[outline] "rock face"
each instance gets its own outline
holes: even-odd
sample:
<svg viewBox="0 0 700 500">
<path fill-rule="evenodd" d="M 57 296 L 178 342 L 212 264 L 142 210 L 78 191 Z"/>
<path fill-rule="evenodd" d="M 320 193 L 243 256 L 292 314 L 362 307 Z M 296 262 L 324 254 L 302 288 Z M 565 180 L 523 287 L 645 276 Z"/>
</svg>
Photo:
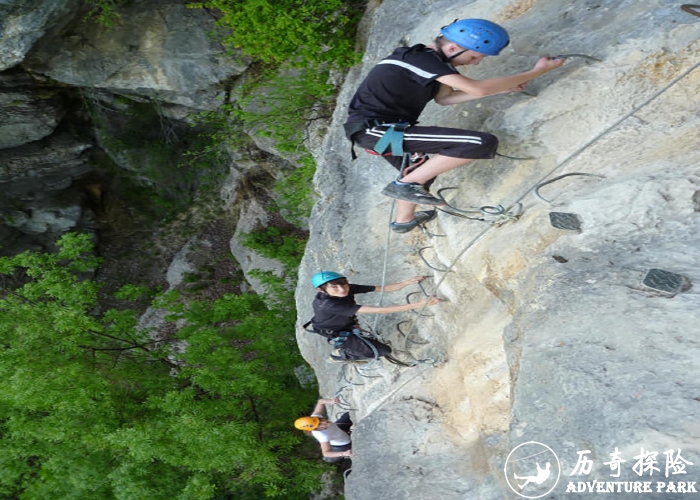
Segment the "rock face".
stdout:
<svg viewBox="0 0 700 500">
<path fill-rule="evenodd" d="M 77 226 L 87 228 L 94 221 L 82 189 L 75 186 L 76 179 L 98 185 L 84 178 L 99 170 L 101 197 L 118 167 L 124 169 L 137 184 L 167 192 L 171 199 L 177 197 L 173 190 L 189 191 L 198 180 L 173 173 L 173 166 L 197 133 L 190 124 L 191 114 L 219 108 L 233 79 L 249 66 L 246 58 L 230 58 L 210 35 L 215 19 L 204 9 L 187 9 L 183 3 L 165 0 L 129 2 L 114 6 L 115 22 L 107 29 L 88 17 L 82 1 L 46 1 L 1 2 L 0 9 L 0 186 L 4 195 L 0 202 L 0 253 L 13 253 L 29 248 L 46 248 L 60 233 Z"/>
<path fill-rule="evenodd" d="M 386 280 L 389 284 L 417 274 L 433 275 L 427 288 L 448 301 L 429 309 L 430 317 L 408 313 L 359 318 L 364 326 L 375 326 L 402 357 L 436 361 L 407 369 L 379 363 L 364 371 L 327 363 L 328 347 L 322 339 L 298 329 L 301 351 L 316 371 L 324 397 L 339 393 L 351 405 L 355 422 L 353 470 L 346 483 L 346 497 L 351 499 L 567 497 L 570 483 L 601 481 L 653 481 L 691 481 L 700 481 L 700 433 L 696 417 L 700 352 L 697 341 L 700 226 L 699 44 L 700 21 L 675 5 L 653 0 L 633 2 L 473 1 L 466 7 L 439 0 L 427 4 L 387 1 L 368 14 L 371 23 L 364 63 L 350 74 L 343 89 L 330 133 L 318 155 L 317 189 L 322 197 L 311 218 L 311 234 L 297 292 L 300 323 L 311 317 L 311 275 L 321 269 L 338 270 L 359 284 L 381 284 L 387 248 Z M 499 56 L 462 71 L 473 78 L 488 78 L 530 69 L 540 55 L 579 53 L 602 59 L 597 64 L 573 57 L 561 68 L 531 83 L 529 89 L 537 97 L 506 93 L 455 107 L 429 106 L 420 123 L 489 131 L 500 137 L 500 153 L 534 159 L 479 161 L 439 177 L 434 190 L 451 185 L 460 189 L 445 193 L 457 207 L 523 204 L 522 217 L 499 226 L 441 215 L 428 229 L 443 236 L 430 238 L 417 231 L 404 235 L 387 234 L 391 202 L 379 192 L 396 175 L 383 160 L 363 154 L 351 164 L 341 129 L 347 104 L 363 75 L 402 41 L 428 43 L 443 25 L 463 17 L 488 18 L 500 23 L 511 33 L 512 44 Z M 638 462 L 646 452 L 655 452 L 657 470 L 638 475 Z M 669 465 L 669 450 L 687 460 L 685 476 Z M 549 463 L 549 476 L 539 484 L 514 477 L 534 476 Z M 616 450 L 623 461 L 617 477 L 610 464 Z M 590 469 L 577 467 L 580 452 L 587 451 Z M 359 303 L 378 305 L 378 296 L 358 296 Z M 404 298 L 398 293 L 382 298 L 382 303 L 400 303 Z M 428 269 L 417 253 L 423 247 L 422 256 L 436 269 Z M 538 184 L 574 173 L 544 186 L 535 193 Z"/>
<path fill-rule="evenodd" d="M 0 32 L 2 37 L 0 56 L 0 71 L 11 68 L 22 61 L 35 42 L 43 37 L 49 29 L 64 25 L 72 16 L 79 5 L 78 0 L 58 0 L 47 2 L 40 0 L 5 0 L 0 5 Z"/>
<path fill-rule="evenodd" d="M 223 49 L 207 33 L 213 26 L 213 20 L 204 9 L 187 9 L 184 4 L 161 0 L 153 2 L 135 2 L 132 6 L 121 9 L 114 25 L 106 30 L 90 20 L 81 20 L 57 39 L 47 39 L 36 44 L 25 66 L 66 84 L 82 87 L 106 89 L 156 97 L 161 100 L 198 108 L 215 109 L 216 86 L 230 77 L 243 73 L 249 64 L 242 58 L 238 61 L 225 56 Z"/>
<path fill-rule="evenodd" d="M 25 74 L 8 72 L 0 75 L 0 149 L 10 148 L 39 140 L 51 134 L 65 113 L 58 96 L 54 95 L 45 96 L 35 91 L 36 82 Z"/>
</svg>

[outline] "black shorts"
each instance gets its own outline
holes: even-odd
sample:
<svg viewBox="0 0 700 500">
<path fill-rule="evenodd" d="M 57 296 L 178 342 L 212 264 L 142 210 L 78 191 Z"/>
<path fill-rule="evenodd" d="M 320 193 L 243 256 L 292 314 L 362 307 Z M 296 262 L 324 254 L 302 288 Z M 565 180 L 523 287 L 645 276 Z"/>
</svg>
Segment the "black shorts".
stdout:
<svg viewBox="0 0 700 500">
<path fill-rule="evenodd" d="M 443 155 L 443 156 L 468 159 L 490 159 L 494 157 L 498 146 L 498 140 L 493 134 L 443 127 L 421 126 L 417 125 L 407 127 L 404 134 L 403 147 L 405 152 L 411 153 L 418 152 Z M 359 132 L 353 135 L 354 143 L 366 149 L 372 150 L 379 139 L 383 136 L 389 125 L 377 125 Z M 402 157 L 383 155 L 386 160 L 398 170 L 400 170 Z"/>
</svg>

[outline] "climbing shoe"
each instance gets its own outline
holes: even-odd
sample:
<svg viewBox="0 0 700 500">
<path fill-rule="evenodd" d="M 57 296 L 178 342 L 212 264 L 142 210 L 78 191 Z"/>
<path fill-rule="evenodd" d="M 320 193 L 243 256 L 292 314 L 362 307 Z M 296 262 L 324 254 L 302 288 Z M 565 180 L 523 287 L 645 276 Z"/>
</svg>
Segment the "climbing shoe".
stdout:
<svg viewBox="0 0 700 500">
<path fill-rule="evenodd" d="M 445 201 L 439 198 L 435 197 L 426 190 L 424 185 L 416 183 L 403 183 L 399 184 L 395 181 L 386 186 L 382 191 L 383 194 L 389 197 L 418 204 L 437 205 L 444 205 Z"/>
<path fill-rule="evenodd" d="M 430 211 L 422 211 L 416 212 L 414 216 L 414 220 L 408 222 L 402 223 L 393 222 L 389 225 L 393 231 L 399 233 L 405 233 L 410 231 L 422 224 L 434 219 L 437 215 L 437 210 L 432 210 Z"/>
</svg>

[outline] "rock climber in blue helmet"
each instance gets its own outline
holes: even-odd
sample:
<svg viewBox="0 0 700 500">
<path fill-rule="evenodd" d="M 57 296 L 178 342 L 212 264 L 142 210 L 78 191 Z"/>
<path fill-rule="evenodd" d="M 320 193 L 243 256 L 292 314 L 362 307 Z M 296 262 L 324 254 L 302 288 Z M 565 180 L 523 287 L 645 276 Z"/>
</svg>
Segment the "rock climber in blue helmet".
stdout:
<svg viewBox="0 0 700 500">
<path fill-rule="evenodd" d="M 470 78 L 459 73 L 454 66 L 477 65 L 487 56 L 497 56 L 510 42 L 508 34 L 501 26 L 483 19 L 462 19 L 442 28 L 439 36 L 430 44 L 399 48 L 372 69 L 359 87 L 351 101 L 345 129 L 348 139 L 364 148 L 373 150 L 392 124 L 406 124 L 402 142 L 404 153 L 426 153 L 434 155 L 422 163 L 418 162 L 406 169 L 402 178 L 385 187 L 382 194 L 397 199 L 396 220 L 390 224 L 394 232 L 405 233 L 435 217 L 435 210 L 415 212 L 416 204 L 441 205 L 444 201 L 431 195 L 426 186 L 437 175 L 466 164 L 475 159 L 490 159 L 495 155 L 499 139 L 488 133 L 442 127 L 416 125 L 425 106 L 432 100 L 441 105 L 459 104 L 494 94 L 524 90 L 527 82 L 561 66 L 565 60 L 541 57 L 531 70 L 509 76 L 480 80 Z M 398 156 L 384 156 L 395 168 L 400 169 L 402 157 Z"/>
<path fill-rule="evenodd" d="M 384 291 L 389 292 L 396 291 L 412 284 L 420 283 L 426 276 L 416 276 L 398 283 L 388 284 L 383 287 L 371 285 L 363 285 L 349 284 L 346 277 L 336 272 L 330 271 L 322 271 L 312 276 L 311 283 L 318 291 L 313 301 L 314 317 L 311 322 L 316 330 L 325 332 L 331 335 L 345 331 L 351 331 L 357 327 L 357 322 L 356 314 L 384 314 L 412 310 L 440 303 L 441 299 L 434 297 L 429 297 L 415 303 L 409 304 L 378 306 L 369 306 L 357 304 L 355 300 L 355 294 Z"/>
</svg>

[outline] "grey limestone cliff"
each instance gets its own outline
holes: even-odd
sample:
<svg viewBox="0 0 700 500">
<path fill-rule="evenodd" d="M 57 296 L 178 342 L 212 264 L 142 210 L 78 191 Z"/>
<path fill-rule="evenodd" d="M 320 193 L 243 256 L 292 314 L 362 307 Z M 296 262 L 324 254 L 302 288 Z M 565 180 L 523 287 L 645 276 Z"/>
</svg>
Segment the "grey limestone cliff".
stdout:
<svg viewBox="0 0 700 500">
<path fill-rule="evenodd" d="M 382 316 L 375 324 L 402 359 L 431 359 L 437 363 L 405 368 L 383 363 L 365 371 L 326 362 L 329 349 L 322 339 L 298 329 L 300 350 L 316 371 L 324 397 L 339 393 L 353 409 L 355 423 L 353 468 L 345 486 L 347 499 L 376 499 L 568 497 L 567 488 L 585 488 L 578 496 L 593 497 L 585 481 L 653 481 L 655 490 L 647 498 L 673 498 L 675 494 L 656 490 L 656 482 L 700 481 L 698 283 L 700 279 L 700 140 L 698 115 L 700 72 L 700 19 L 680 9 L 678 4 L 654 0 L 558 2 L 552 0 L 436 1 L 418 3 L 388 0 L 367 11 L 367 45 L 363 63 L 351 72 L 343 88 L 330 132 L 318 154 L 316 184 L 320 197 L 311 219 L 311 235 L 296 294 L 301 321 L 311 317 L 311 275 L 321 269 L 339 270 L 357 284 L 380 284 L 385 268 L 387 283 L 419 274 L 432 275 L 428 289 L 447 301 L 430 309 L 431 318 L 407 313 Z M 523 204 L 520 219 L 496 226 L 442 214 L 427 227 L 440 238 L 415 231 L 406 235 L 388 234 L 391 201 L 379 192 L 396 175 L 383 160 L 363 154 L 352 163 L 341 128 L 349 98 L 366 72 L 397 45 L 431 41 L 442 25 L 463 17 L 483 17 L 503 24 L 514 40 L 502 54 L 463 71 L 472 78 L 487 78 L 529 69 L 540 55 L 579 53 L 599 58 L 599 63 L 571 57 L 562 68 L 532 82 L 528 90 L 536 96 L 508 93 L 453 107 L 429 106 L 420 122 L 489 131 L 500 137 L 500 153 L 529 160 L 498 159 L 477 162 L 439 177 L 435 188 L 458 187 L 446 194 L 457 207 Z M 640 477 L 634 468 L 641 452 L 656 452 L 658 471 Z M 513 478 L 536 475 L 534 455 L 551 464 L 551 475 L 541 484 Z M 667 468 L 669 449 L 690 462 L 682 476 Z M 548 445 L 558 461 L 546 449 L 509 452 L 529 441 Z M 581 450 L 592 465 L 588 474 L 574 473 Z M 616 478 L 609 462 L 616 450 L 624 461 Z M 381 298 L 385 304 L 404 301 L 401 292 Z M 535 191 L 536 185 L 572 172 L 587 174 L 566 176 Z M 360 302 L 376 306 L 379 297 L 366 295 Z M 438 271 L 429 269 L 417 254 L 424 246 L 423 255 Z M 373 316 L 359 318 L 365 326 L 375 326 Z M 622 487 L 618 497 L 637 498 Z M 575 226 L 561 226 L 564 213 Z"/>
<path fill-rule="evenodd" d="M 200 132 L 190 125 L 194 114 L 219 107 L 238 76 L 245 71 L 250 61 L 243 57 L 231 57 L 210 34 L 216 20 L 208 10 L 187 8 L 184 2 L 164 0 L 114 3 L 114 21 L 106 28 L 88 16 L 89 4 L 73 0 L 0 2 L 0 190 L 0 254 L 46 248 L 65 231 L 75 228 L 93 230 L 99 217 L 93 210 L 105 208 L 103 203 L 114 186 L 116 177 L 130 175 L 136 184 L 157 190 L 171 198 L 181 198 L 200 177 L 210 174 L 202 168 L 188 178 L 173 166 Z M 246 175 L 246 166 L 230 161 L 233 185 L 225 187 L 230 207 L 241 190 L 235 180 Z"/>
</svg>

